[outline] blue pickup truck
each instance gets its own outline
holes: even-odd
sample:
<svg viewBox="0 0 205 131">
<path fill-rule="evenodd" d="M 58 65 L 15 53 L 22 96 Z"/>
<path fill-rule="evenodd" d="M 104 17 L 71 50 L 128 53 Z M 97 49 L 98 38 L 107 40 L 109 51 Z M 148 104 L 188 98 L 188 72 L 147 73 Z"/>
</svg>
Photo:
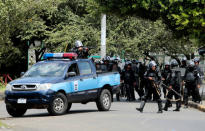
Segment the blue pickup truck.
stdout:
<svg viewBox="0 0 205 131">
<path fill-rule="evenodd" d="M 30 68 L 26 73 L 22 73 L 22 77 L 11 82 L 6 86 L 5 97 L 6 109 L 9 114 L 14 117 L 18 117 L 23 116 L 28 109 L 47 109 L 51 115 L 61 115 L 69 111 L 73 103 L 80 103 L 85 104 L 89 102 L 96 102 L 97 107 L 99 111 L 107 111 L 110 109 L 112 100 L 112 95 L 119 91 L 120 80 L 120 76 L 118 72 L 102 72 L 100 73 L 96 72 L 95 64 L 89 59 L 74 59 L 75 55 L 74 53 L 45 53 L 44 56 L 44 60 L 37 63 Z"/>
</svg>

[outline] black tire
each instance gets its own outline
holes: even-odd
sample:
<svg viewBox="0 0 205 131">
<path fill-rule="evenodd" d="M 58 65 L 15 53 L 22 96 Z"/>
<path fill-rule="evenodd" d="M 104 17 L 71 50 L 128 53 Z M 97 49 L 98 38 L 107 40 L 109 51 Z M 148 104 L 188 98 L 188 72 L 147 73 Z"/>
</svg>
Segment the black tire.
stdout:
<svg viewBox="0 0 205 131">
<path fill-rule="evenodd" d="M 109 110 L 111 106 L 112 97 L 110 91 L 107 89 L 103 89 L 100 94 L 100 95 L 97 100 L 96 103 L 97 107 L 99 111 L 109 111 Z"/>
<path fill-rule="evenodd" d="M 68 102 L 66 96 L 62 93 L 58 92 L 60 93 L 57 93 L 51 101 L 48 108 L 47 107 L 48 112 L 52 115 L 62 115 L 66 113 L 68 106 Z"/>
<path fill-rule="evenodd" d="M 9 114 L 10 115 L 14 117 L 20 117 L 24 115 L 26 113 L 27 109 L 23 108 L 17 108 L 7 105 L 6 104 L 6 109 Z"/>
<path fill-rule="evenodd" d="M 69 112 L 72 106 L 72 103 L 68 103 L 67 112 Z"/>
</svg>

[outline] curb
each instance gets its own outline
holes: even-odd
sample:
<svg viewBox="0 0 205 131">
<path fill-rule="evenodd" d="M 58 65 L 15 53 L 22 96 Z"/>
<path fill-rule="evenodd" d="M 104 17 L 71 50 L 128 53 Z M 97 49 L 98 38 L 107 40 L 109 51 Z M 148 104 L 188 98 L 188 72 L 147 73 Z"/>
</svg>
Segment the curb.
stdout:
<svg viewBox="0 0 205 131">
<path fill-rule="evenodd" d="M 188 105 L 193 108 L 197 109 L 203 112 L 205 112 L 205 106 L 197 103 L 191 102 L 189 102 Z"/>
</svg>

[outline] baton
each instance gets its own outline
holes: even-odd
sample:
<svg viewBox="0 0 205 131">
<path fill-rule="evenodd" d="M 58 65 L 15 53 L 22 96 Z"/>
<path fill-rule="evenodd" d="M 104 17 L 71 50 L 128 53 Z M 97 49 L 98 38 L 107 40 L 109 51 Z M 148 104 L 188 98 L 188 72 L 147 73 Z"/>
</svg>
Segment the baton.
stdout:
<svg viewBox="0 0 205 131">
<path fill-rule="evenodd" d="M 166 85 L 164 83 L 160 83 L 163 85 L 168 89 L 172 90 L 174 93 L 181 97 L 182 97 L 181 94 L 180 94 L 172 88 L 171 89 Z"/>
</svg>

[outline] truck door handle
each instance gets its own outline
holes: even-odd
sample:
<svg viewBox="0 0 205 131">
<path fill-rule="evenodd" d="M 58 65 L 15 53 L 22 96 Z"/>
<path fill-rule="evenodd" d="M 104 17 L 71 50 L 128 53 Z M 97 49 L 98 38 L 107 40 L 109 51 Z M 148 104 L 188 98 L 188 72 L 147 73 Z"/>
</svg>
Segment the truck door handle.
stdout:
<svg viewBox="0 0 205 131">
<path fill-rule="evenodd" d="M 80 79 L 80 81 L 83 81 L 83 79 Z"/>
</svg>

